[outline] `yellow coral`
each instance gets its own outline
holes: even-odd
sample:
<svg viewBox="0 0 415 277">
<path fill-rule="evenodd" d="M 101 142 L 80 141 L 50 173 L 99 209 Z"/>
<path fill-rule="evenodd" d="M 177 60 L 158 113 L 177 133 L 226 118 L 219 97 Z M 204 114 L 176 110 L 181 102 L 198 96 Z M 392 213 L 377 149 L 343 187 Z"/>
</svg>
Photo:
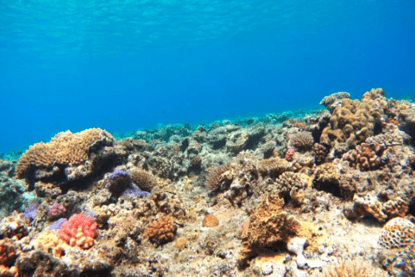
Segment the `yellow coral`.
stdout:
<svg viewBox="0 0 415 277">
<path fill-rule="evenodd" d="M 51 231 L 47 231 L 43 233 L 36 239 L 35 246 L 38 249 L 44 249 L 48 250 L 50 249 L 52 253 L 55 257 L 60 257 L 63 253 L 64 248 L 66 245 L 56 234 L 55 232 Z"/>
</svg>

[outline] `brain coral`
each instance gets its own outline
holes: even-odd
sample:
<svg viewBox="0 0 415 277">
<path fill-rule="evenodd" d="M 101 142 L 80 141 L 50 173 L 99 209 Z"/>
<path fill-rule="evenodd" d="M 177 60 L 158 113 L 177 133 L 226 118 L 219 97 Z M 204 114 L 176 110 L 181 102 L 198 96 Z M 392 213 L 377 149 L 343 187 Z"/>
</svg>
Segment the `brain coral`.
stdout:
<svg viewBox="0 0 415 277">
<path fill-rule="evenodd" d="M 406 219 L 402 218 L 393 218 L 383 227 L 382 234 L 380 235 L 378 243 L 383 247 L 387 249 L 402 248 L 407 246 L 414 242 L 415 236 L 415 225 L 410 221 Z"/>
<path fill-rule="evenodd" d="M 56 178 L 63 175 L 66 176 L 66 181 L 76 180 L 91 174 L 99 165 L 97 161 L 113 153 L 113 148 L 106 148 L 106 146 L 112 146 L 113 142 L 112 135 L 101 129 L 96 128 L 85 130 L 74 134 L 69 131 L 59 133 L 53 137 L 49 143 L 45 143 L 41 142 L 33 145 L 21 156 L 16 167 L 16 177 L 20 179 L 25 179 L 32 187 L 35 182 L 45 180 L 56 182 Z"/>
<path fill-rule="evenodd" d="M 97 224 L 92 217 L 87 217 L 83 214 L 75 214 L 67 221 L 63 223 L 60 227 L 58 231 L 59 238 L 66 242 L 69 246 L 78 246 L 83 249 L 90 248 L 94 243 L 94 237 L 98 235 Z"/>
</svg>

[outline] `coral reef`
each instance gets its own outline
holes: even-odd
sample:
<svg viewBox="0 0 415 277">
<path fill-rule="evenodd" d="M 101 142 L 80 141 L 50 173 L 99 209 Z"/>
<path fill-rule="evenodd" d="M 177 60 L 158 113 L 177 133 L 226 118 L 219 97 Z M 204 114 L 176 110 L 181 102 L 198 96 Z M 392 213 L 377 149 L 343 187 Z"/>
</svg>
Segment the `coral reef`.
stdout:
<svg viewBox="0 0 415 277">
<path fill-rule="evenodd" d="M 19 162 L 0 160 L 0 276 L 343 276 L 412 276 L 414 271 L 415 177 L 415 152 L 414 147 L 415 105 L 410 102 L 385 98 L 383 89 L 373 89 L 363 94 L 360 100 L 350 98 L 349 93 L 337 93 L 325 98 L 320 102 L 328 109 L 285 113 L 233 120 L 224 120 L 198 126 L 189 124 L 161 126 L 152 130 L 144 130 L 113 136 L 102 129 L 90 129 L 77 133 L 65 132 L 57 134 L 49 143 L 39 143 L 32 146 L 21 156 Z"/>
</svg>

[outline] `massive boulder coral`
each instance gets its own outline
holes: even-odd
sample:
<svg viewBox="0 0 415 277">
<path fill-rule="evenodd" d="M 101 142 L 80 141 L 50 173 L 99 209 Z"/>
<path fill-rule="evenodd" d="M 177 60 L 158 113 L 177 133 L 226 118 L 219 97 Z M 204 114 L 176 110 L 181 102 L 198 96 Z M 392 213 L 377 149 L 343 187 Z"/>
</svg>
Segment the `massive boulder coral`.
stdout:
<svg viewBox="0 0 415 277">
<path fill-rule="evenodd" d="M 45 143 L 41 142 L 33 145 L 21 156 L 16 167 L 16 177 L 20 179 L 25 179 L 29 186 L 29 190 L 33 189 L 36 182 L 49 183 L 58 186 L 72 181 L 79 180 L 94 173 L 106 161 L 114 154 L 113 144 L 114 140 L 111 134 L 99 128 L 92 128 L 74 134 L 69 131 L 59 133 L 53 137 L 49 143 Z"/>
</svg>

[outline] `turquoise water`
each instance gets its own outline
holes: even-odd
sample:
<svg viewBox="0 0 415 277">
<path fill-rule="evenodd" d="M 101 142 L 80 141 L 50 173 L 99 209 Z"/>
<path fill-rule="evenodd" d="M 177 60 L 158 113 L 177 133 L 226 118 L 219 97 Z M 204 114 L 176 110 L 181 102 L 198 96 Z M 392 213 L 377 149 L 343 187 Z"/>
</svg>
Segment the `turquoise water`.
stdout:
<svg viewBox="0 0 415 277">
<path fill-rule="evenodd" d="M 337 91 L 349 91 L 354 99 L 373 87 L 381 87 L 393 96 L 411 97 L 415 92 L 415 54 L 415 6 L 413 1 L 330 1 L 326 0 L 260 1 L 199 1 L 44 1 L 0 0 L 0 111 L 1 121 L 0 152 L 26 147 L 41 140 L 48 141 L 55 133 L 69 129 L 74 132 L 93 127 L 100 127 L 112 132 L 124 132 L 144 128 L 154 128 L 157 124 L 190 123 L 316 107 L 323 97 Z"/>
</svg>

